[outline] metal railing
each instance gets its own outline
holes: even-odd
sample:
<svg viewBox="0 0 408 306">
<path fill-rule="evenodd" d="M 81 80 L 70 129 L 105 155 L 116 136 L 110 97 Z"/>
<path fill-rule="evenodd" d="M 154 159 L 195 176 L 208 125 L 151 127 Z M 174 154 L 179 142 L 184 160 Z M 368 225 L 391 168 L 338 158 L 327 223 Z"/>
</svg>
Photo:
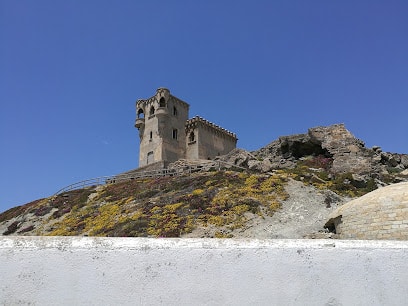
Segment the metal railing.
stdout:
<svg viewBox="0 0 408 306">
<path fill-rule="evenodd" d="M 143 178 L 153 178 L 158 177 L 173 176 L 185 174 L 190 174 L 196 172 L 206 172 L 212 170 L 219 170 L 227 168 L 236 168 L 242 170 L 247 170 L 247 169 L 236 165 L 221 161 L 209 161 L 190 165 L 183 165 L 178 167 L 161 169 L 156 170 L 142 171 L 136 171 L 132 173 L 115 175 L 111 176 L 105 176 L 93 178 L 81 181 L 71 184 L 57 191 L 53 196 L 56 196 L 63 193 L 74 190 L 85 188 L 91 186 L 97 186 Z"/>
</svg>

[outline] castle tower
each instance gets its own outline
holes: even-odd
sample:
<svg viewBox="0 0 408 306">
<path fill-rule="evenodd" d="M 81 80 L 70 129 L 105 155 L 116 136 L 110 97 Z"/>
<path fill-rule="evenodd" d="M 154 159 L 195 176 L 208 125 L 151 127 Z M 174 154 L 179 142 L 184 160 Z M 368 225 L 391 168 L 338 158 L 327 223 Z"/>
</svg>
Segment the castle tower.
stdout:
<svg viewBox="0 0 408 306">
<path fill-rule="evenodd" d="M 135 126 L 139 131 L 140 142 L 139 163 L 139 167 L 145 166 L 159 161 L 168 162 L 172 162 L 185 157 L 186 143 L 185 124 L 188 118 L 189 108 L 189 104 L 171 95 L 169 90 L 165 88 L 158 88 L 155 95 L 145 100 L 141 99 L 136 101 L 136 110 L 137 116 Z"/>
</svg>

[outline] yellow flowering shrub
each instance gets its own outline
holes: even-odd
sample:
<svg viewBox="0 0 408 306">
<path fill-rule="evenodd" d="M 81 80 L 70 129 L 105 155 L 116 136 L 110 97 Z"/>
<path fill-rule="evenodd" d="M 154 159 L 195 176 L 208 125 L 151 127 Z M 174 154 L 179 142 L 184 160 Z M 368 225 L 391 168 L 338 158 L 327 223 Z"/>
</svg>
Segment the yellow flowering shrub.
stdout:
<svg viewBox="0 0 408 306">
<path fill-rule="evenodd" d="M 184 216 L 177 214 L 177 210 L 183 206 L 183 203 L 175 203 L 173 204 L 169 204 L 162 207 L 155 206 L 151 211 L 152 214 L 149 221 L 147 231 L 148 234 L 153 236 L 160 237 L 179 237 L 181 234 L 186 233 L 191 231 L 193 226 L 193 216 Z"/>
<path fill-rule="evenodd" d="M 280 207 L 280 202 L 287 198 L 284 186 L 288 177 L 285 172 L 272 175 L 249 174 L 244 172 L 225 171 L 217 171 L 212 173 L 186 175 L 175 178 L 168 177 L 156 178 L 149 178 L 107 185 L 99 190 L 98 197 L 91 197 L 86 201 L 72 207 L 68 213 L 56 220 L 48 235 L 75 235 L 108 236 L 140 236 L 163 237 L 178 237 L 183 234 L 191 232 L 198 223 L 202 226 L 212 225 L 223 228 L 223 232 L 245 226 L 247 221 L 246 213 L 253 213 L 262 217 L 264 213 L 271 214 Z M 80 196 L 85 199 L 85 195 L 95 192 L 91 190 L 86 194 Z"/>
<path fill-rule="evenodd" d="M 194 191 L 193 189 L 192 195 L 198 196 L 202 194 L 204 191 L 203 189 L 195 189 Z"/>
</svg>

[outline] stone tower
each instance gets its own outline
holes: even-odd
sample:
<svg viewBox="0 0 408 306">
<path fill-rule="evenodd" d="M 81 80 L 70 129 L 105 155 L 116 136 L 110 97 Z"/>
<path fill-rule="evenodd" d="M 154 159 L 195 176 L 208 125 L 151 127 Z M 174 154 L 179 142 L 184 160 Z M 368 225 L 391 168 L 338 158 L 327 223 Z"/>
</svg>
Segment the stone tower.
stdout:
<svg viewBox="0 0 408 306">
<path fill-rule="evenodd" d="M 140 142 L 139 167 L 145 166 L 159 161 L 167 163 L 172 162 L 185 157 L 186 145 L 185 124 L 188 118 L 189 108 L 189 104 L 171 95 L 169 90 L 165 88 L 159 88 L 154 96 L 147 99 L 141 99 L 136 101 L 136 108 L 137 116 L 135 126 L 139 131 Z"/>
</svg>

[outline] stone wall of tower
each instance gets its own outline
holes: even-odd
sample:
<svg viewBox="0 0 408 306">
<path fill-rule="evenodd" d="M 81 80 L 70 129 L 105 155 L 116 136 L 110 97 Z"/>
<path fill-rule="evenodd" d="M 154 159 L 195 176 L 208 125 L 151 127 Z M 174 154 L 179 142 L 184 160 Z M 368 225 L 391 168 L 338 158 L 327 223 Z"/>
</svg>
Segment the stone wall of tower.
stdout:
<svg viewBox="0 0 408 306">
<path fill-rule="evenodd" d="M 204 119 L 197 116 L 186 122 L 186 159 L 212 159 L 217 156 L 226 154 L 236 147 L 237 140 L 236 135 Z"/>
<path fill-rule="evenodd" d="M 171 95 L 169 90 L 164 88 L 159 88 L 154 96 L 145 100 L 138 100 L 136 104 L 137 119 L 135 125 L 139 130 L 140 143 L 139 158 L 139 167 L 145 166 L 160 161 L 172 162 L 185 157 L 185 136 L 184 127 L 185 123 L 188 118 L 189 105 L 185 102 Z"/>
<path fill-rule="evenodd" d="M 168 115 L 166 116 L 160 117 L 159 127 L 162 138 L 162 159 L 168 162 L 173 162 L 181 158 L 185 158 L 185 123 L 188 118 L 189 106 L 188 104 L 173 96 L 170 96 L 168 103 Z"/>
</svg>

